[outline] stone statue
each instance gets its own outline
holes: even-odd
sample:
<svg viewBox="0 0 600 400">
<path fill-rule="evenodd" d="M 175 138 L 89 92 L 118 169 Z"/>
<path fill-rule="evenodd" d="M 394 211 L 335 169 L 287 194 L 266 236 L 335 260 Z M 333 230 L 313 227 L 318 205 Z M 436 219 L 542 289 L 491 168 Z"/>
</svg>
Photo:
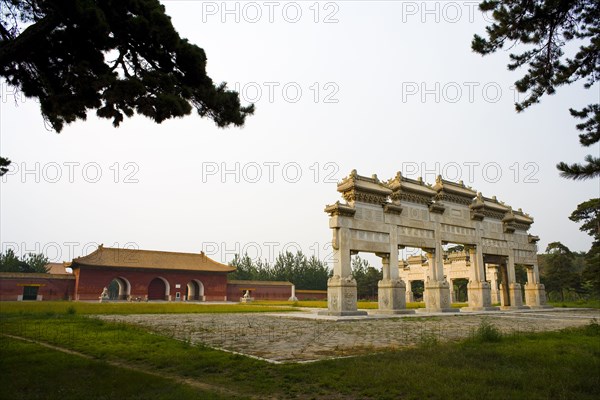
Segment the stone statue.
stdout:
<svg viewBox="0 0 600 400">
<path fill-rule="evenodd" d="M 253 301 L 253 299 L 250 294 L 250 291 L 248 290 L 247 289 L 244 293 L 244 294 L 240 300 L 243 303 L 248 303 Z"/>
<path fill-rule="evenodd" d="M 108 301 L 109 299 L 108 288 L 106 287 L 104 287 L 102 292 L 99 298 L 99 302 Z"/>
</svg>

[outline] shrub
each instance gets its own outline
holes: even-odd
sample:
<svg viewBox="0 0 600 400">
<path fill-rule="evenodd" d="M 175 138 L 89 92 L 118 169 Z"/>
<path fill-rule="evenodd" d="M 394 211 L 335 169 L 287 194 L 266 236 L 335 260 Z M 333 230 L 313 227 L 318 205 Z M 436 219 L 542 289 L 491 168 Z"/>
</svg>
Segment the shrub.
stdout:
<svg viewBox="0 0 600 400">
<path fill-rule="evenodd" d="M 591 336 L 600 336 L 600 323 L 599 325 L 597 318 L 596 320 L 595 318 L 591 320 L 589 324 L 585 326 L 585 331 L 586 335 Z"/>
<path fill-rule="evenodd" d="M 439 340 L 438 339 L 434 333 L 429 331 L 422 331 L 420 336 L 419 338 L 419 342 L 420 346 L 427 348 L 435 347 L 439 344 Z"/>
<path fill-rule="evenodd" d="M 491 324 L 488 320 L 484 318 L 480 323 L 478 327 L 473 334 L 473 339 L 479 342 L 498 342 L 502 340 L 503 334 L 495 325 Z"/>
</svg>

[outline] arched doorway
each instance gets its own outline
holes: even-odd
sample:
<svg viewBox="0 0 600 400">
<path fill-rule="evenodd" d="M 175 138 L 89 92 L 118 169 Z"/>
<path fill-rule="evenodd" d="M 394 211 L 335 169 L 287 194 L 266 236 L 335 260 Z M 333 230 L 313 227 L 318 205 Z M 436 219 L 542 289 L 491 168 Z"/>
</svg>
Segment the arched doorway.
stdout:
<svg viewBox="0 0 600 400">
<path fill-rule="evenodd" d="M 109 300 L 127 300 L 130 294 L 131 286 L 128 280 L 122 277 L 117 277 L 112 280 L 108 286 Z"/>
<path fill-rule="evenodd" d="M 150 283 L 148 287 L 148 300 L 169 300 L 169 284 L 163 277 L 158 277 L 153 279 Z"/>
<path fill-rule="evenodd" d="M 187 284 L 186 299 L 189 301 L 204 301 L 204 287 L 201 281 L 194 279 Z"/>
</svg>

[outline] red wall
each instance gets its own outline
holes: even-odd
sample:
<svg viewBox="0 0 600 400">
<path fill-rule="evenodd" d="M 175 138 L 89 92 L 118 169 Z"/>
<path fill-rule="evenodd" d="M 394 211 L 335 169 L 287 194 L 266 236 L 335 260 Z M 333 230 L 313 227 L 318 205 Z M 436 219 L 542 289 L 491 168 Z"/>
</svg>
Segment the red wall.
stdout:
<svg viewBox="0 0 600 400">
<path fill-rule="evenodd" d="M 38 296 L 42 296 L 42 300 L 68 300 L 74 298 L 75 278 L 73 277 L 60 276 L 49 274 L 34 274 L 12 273 L 4 273 L 0 275 L 0 301 L 14 301 L 18 300 L 18 296 L 23 294 L 23 287 L 26 285 L 39 285 Z"/>
<path fill-rule="evenodd" d="M 104 287 L 108 287 L 111 281 L 116 278 L 125 278 L 131 285 L 130 295 L 134 298 L 138 297 L 145 299 L 151 281 L 159 276 L 169 282 L 169 292 L 172 301 L 176 301 L 176 292 L 180 293 L 181 301 L 186 294 L 187 283 L 195 279 L 201 281 L 204 287 L 205 301 L 224 301 L 227 294 L 227 273 L 221 273 L 182 271 L 131 269 L 110 269 L 76 268 L 75 272 L 77 279 L 76 290 L 79 300 L 98 300 Z M 180 288 L 176 289 L 176 284 L 181 284 Z"/>
<path fill-rule="evenodd" d="M 250 289 L 250 296 L 256 300 L 288 300 L 291 295 L 291 285 L 263 285 L 251 283 L 227 283 L 227 296 L 229 301 L 239 301 L 244 294 L 245 290 Z"/>
<path fill-rule="evenodd" d="M 296 289 L 296 293 L 295 293 L 298 300 L 327 300 L 327 291 L 325 290 L 300 290 Z"/>
</svg>

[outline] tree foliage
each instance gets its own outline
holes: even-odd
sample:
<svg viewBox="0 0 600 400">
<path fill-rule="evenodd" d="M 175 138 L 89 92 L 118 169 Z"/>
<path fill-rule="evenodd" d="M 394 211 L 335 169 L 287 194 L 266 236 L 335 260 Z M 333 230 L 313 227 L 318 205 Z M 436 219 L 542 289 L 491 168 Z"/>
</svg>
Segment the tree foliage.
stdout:
<svg viewBox="0 0 600 400">
<path fill-rule="evenodd" d="M 596 241 L 600 241 L 600 198 L 595 198 L 584 202 L 578 205 L 576 210 L 573 211 L 569 219 L 575 222 L 584 223 L 580 226 L 580 230 L 587 233 Z"/>
<path fill-rule="evenodd" d="M 48 258 L 42 254 L 37 254 L 29 253 L 21 259 L 17 256 L 15 254 L 13 250 L 9 248 L 5 253 L 0 253 L 0 272 L 36 273 L 46 273 L 49 271 L 48 262 Z"/>
<path fill-rule="evenodd" d="M 265 261 L 260 260 L 253 261 L 246 253 L 244 256 L 236 255 L 229 265 L 236 267 L 236 271 L 229 274 L 230 279 L 249 280 L 278 281 L 288 281 L 294 284 L 297 289 L 324 290 L 327 288 L 327 280 L 329 276 L 329 270 L 324 262 L 317 259 L 314 255 L 308 258 L 300 251 L 295 254 L 287 251 L 278 255 L 273 265 Z"/>
<path fill-rule="evenodd" d="M 10 165 L 11 161 L 8 158 L 0 157 L 0 176 L 3 176 L 7 171 L 8 173 L 8 168 L 6 168 Z"/>
<path fill-rule="evenodd" d="M 469 280 L 465 278 L 461 278 L 457 279 L 453 279 L 452 282 L 454 294 L 457 302 L 464 302 L 468 301 L 468 284 Z"/>
<path fill-rule="evenodd" d="M 352 274 L 357 284 L 357 297 L 360 299 L 368 299 L 372 300 L 377 299 L 378 293 L 378 283 L 383 277 L 382 269 L 377 269 L 370 265 L 367 260 L 363 260 L 359 255 L 352 259 Z"/>
<path fill-rule="evenodd" d="M 519 112 L 540 101 L 543 96 L 555 94 L 557 88 L 582 80 L 586 89 L 592 88 L 600 78 L 600 0 L 485 0 L 479 4 L 480 11 L 491 12 L 494 22 L 486 28 L 487 38 L 475 34 L 472 44 L 472 50 L 483 55 L 492 54 L 506 46 L 511 48 L 518 44 L 524 44 L 526 49 L 522 52 L 510 54 L 509 71 L 527 66 L 526 74 L 514 84 L 520 93 L 526 93 L 524 100 L 515 104 L 516 108 Z M 582 146 L 590 146 L 600 141 L 600 104 L 595 103 L 587 106 L 580 110 L 569 109 L 572 116 L 583 121 L 575 126 L 582 132 L 579 136 Z M 586 164 L 568 164 L 561 162 L 557 166 L 563 177 L 574 179 L 585 179 L 600 176 L 600 157 L 589 155 L 585 158 Z M 572 55 L 565 55 L 565 48 L 578 46 Z"/>
<path fill-rule="evenodd" d="M 206 72 L 207 57 L 202 49 L 178 35 L 159 0 L 1 0 L 0 5 L 0 75 L 11 85 L 21 90 L 25 96 L 39 99 L 42 114 L 54 130 L 60 132 L 65 125 L 79 119 L 85 120 L 88 110 L 95 110 L 98 117 L 112 119 L 114 127 L 137 112 L 159 123 L 170 118 L 188 115 L 194 107 L 200 116 L 212 119 L 219 127 L 243 125 L 246 116 L 253 113 L 253 106 L 241 107 L 238 93 L 227 90 L 225 83 L 215 85 Z"/>
<path fill-rule="evenodd" d="M 600 198 L 595 198 L 582 203 L 573 212 L 569 218 L 575 222 L 582 223 L 580 230 L 588 233 L 593 239 L 592 246 L 585 257 L 586 266 L 582 273 L 583 278 L 588 284 L 591 290 L 596 296 L 600 297 Z"/>
<path fill-rule="evenodd" d="M 574 270 L 574 255 L 568 248 L 559 242 L 552 242 L 547 246 L 546 251 L 547 256 L 545 270 L 544 282 L 546 289 L 549 293 L 557 293 L 560 297 L 561 301 L 565 301 L 565 293 L 572 291 L 580 291 L 581 285 L 580 275 Z"/>
<path fill-rule="evenodd" d="M 596 241 L 585 257 L 586 265 L 582 273 L 582 277 L 584 280 L 584 284 L 589 287 L 589 289 L 596 298 L 600 298 L 600 241 Z"/>
</svg>

